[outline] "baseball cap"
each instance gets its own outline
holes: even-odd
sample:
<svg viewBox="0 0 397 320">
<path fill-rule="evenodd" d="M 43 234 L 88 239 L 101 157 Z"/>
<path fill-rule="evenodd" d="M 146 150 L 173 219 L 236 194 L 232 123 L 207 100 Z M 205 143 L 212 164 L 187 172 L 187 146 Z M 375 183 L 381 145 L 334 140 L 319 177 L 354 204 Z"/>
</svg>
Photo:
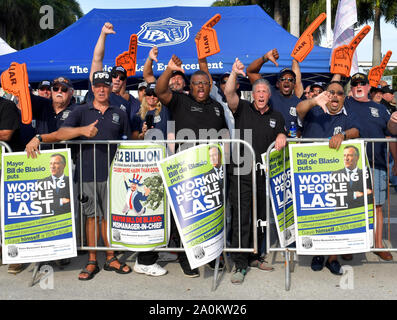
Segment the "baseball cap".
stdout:
<svg viewBox="0 0 397 320">
<path fill-rule="evenodd" d="M 98 84 L 104 84 L 108 86 L 110 86 L 112 82 L 111 79 L 110 73 L 106 71 L 97 71 L 93 73 L 93 78 L 92 85 L 94 86 Z"/>
<path fill-rule="evenodd" d="M 279 79 L 284 76 L 284 75 L 288 73 L 293 75 L 293 76 L 296 80 L 296 75 L 294 71 L 291 71 L 293 70 L 289 68 L 285 68 L 281 70 L 278 75 L 278 79 Z"/>
<path fill-rule="evenodd" d="M 182 76 L 184 80 L 186 85 L 188 84 L 188 80 L 183 72 L 182 72 L 178 70 L 175 71 L 175 69 L 172 73 L 172 74 L 171 78 L 177 75 L 178 75 Z"/>
<path fill-rule="evenodd" d="M 112 76 L 116 74 L 117 74 L 117 72 L 121 73 L 122 74 L 126 77 L 127 77 L 127 72 L 124 67 L 120 66 L 114 66 L 111 71 L 110 75 Z"/>
<path fill-rule="evenodd" d="M 394 93 L 392 89 L 391 90 L 390 86 L 385 86 L 381 88 L 382 92 L 384 93 L 388 93 L 392 94 Z"/>
<path fill-rule="evenodd" d="M 156 83 L 154 82 L 150 83 L 149 83 L 146 88 L 145 91 L 145 93 L 150 95 L 155 94 L 155 91 Z"/>
<path fill-rule="evenodd" d="M 53 87 L 59 84 L 65 86 L 69 88 L 73 88 L 73 85 L 69 78 L 63 77 L 57 77 L 59 78 L 55 78 L 52 83 L 52 87 Z"/>
<path fill-rule="evenodd" d="M 47 80 L 43 80 L 41 81 L 40 81 L 38 85 L 38 89 L 40 89 L 44 87 L 49 87 L 50 89 L 51 85 L 51 81 Z"/>
<path fill-rule="evenodd" d="M 313 83 L 310 87 L 310 91 L 311 90 L 316 87 L 321 88 L 323 90 L 325 90 L 325 83 L 323 82 L 317 82 Z"/>
<path fill-rule="evenodd" d="M 370 93 L 379 92 L 383 92 L 383 88 L 379 85 L 376 87 L 371 87 L 370 92 Z"/>
<path fill-rule="evenodd" d="M 363 82 L 367 84 L 369 83 L 367 75 L 366 75 L 362 73 L 355 73 L 351 78 L 351 84 L 352 86 L 356 86 L 358 82 Z"/>
<path fill-rule="evenodd" d="M 139 83 L 138 88 L 139 91 L 141 88 L 145 88 L 146 89 L 148 85 L 146 81 L 142 81 L 144 82 Z"/>
</svg>

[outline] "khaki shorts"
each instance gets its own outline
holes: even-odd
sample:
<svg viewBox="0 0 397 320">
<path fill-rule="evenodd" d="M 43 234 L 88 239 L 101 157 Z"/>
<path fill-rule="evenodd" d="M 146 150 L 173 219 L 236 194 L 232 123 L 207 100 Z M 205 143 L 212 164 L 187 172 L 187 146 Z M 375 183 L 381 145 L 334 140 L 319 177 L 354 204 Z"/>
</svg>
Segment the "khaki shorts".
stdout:
<svg viewBox="0 0 397 320">
<path fill-rule="evenodd" d="M 82 213 L 87 217 L 95 217 L 104 218 L 106 221 L 108 216 L 107 214 L 108 210 L 107 203 L 108 205 L 107 196 L 107 182 L 105 181 L 103 182 L 83 182 L 82 186 L 83 190 L 82 194 L 84 199 L 81 201 Z"/>
</svg>

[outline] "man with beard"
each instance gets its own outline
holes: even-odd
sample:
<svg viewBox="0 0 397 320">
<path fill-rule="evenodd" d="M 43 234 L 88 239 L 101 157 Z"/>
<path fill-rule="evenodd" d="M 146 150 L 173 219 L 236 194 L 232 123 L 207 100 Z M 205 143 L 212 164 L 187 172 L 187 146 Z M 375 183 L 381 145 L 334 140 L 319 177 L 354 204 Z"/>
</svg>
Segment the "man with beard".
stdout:
<svg viewBox="0 0 397 320">
<path fill-rule="evenodd" d="M 276 84 L 276 88 L 271 87 L 272 92 L 271 93 L 270 102 L 275 110 L 280 112 L 283 116 L 285 121 L 285 125 L 288 133 L 292 123 L 297 124 L 296 106 L 301 100 L 297 97 L 301 97 L 304 89 L 301 80 L 301 74 L 299 64 L 297 60 L 293 59 L 292 64 L 292 69 L 286 68 L 282 69 L 278 75 Z M 276 61 L 279 57 L 277 49 L 272 49 L 263 56 L 252 62 L 247 68 L 247 75 L 252 85 L 257 79 L 263 78 L 260 74 L 260 70 L 264 63 L 271 60 L 277 67 L 278 65 Z"/>
<path fill-rule="evenodd" d="M 303 127 L 302 138 L 330 138 L 329 145 L 330 148 L 338 149 L 344 140 L 351 139 L 359 137 L 359 130 L 356 124 L 358 121 L 353 112 L 347 112 L 344 106 L 345 97 L 342 83 L 332 81 L 328 86 L 327 90 L 311 99 L 305 100 L 301 102 L 297 105 L 297 111 L 300 122 L 303 121 Z M 330 255 L 325 265 L 333 274 L 342 275 L 343 272 L 339 263 L 336 255 Z M 324 256 L 315 256 L 312 260 L 311 267 L 313 271 L 319 271 L 323 269 L 324 261 Z M 351 255 L 346 255 L 347 260 L 351 260 Z"/>
<path fill-rule="evenodd" d="M 375 103 L 368 98 L 370 87 L 368 79 L 366 75 L 362 73 L 355 73 L 351 79 L 351 86 L 352 96 L 345 99 L 346 110 L 353 113 L 357 116 L 360 129 L 360 136 L 363 138 L 384 138 L 389 135 L 387 125 L 390 119 L 390 114 L 384 105 Z M 367 154 L 370 166 L 374 171 L 374 182 L 375 204 L 376 208 L 375 213 L 376 225 L 375 232 L 375 248 L 383 248 L 382 238 L 383 226 L 383 215 L 382 208 L 386 201 L 387 178 L 386 143 L 377 143 L 367 145 Z M 393 259 L 391 253 L 387 251 L 373 252 L 383 260 L 388 261 Z"/>
</svg>

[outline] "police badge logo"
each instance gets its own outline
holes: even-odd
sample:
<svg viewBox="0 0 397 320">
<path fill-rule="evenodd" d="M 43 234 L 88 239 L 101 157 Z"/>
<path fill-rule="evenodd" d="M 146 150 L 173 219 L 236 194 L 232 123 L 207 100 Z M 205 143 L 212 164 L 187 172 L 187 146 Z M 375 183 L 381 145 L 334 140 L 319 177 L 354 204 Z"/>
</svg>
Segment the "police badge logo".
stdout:
<svg viewBox="0 0 397 320">
<path fill-rule="evenodd" d="M 271 128 L 275 128 L 276 124 L 276 120 L 274 119 L 270 119 L 269 124 Z"/>
<path fill-rule="evenodd" d="M 378 109 L 371 107 L 370 106 L 371 115 L 374 117 L 379 117 L 379 114 Z"/>
<path fill-rule="evenodd" d="M 137 33 L 138 41 L 138 45 L 151 47 L 155 45 L 158 47 L 176 45 L 185 42 L 189 37 L 189 30 L 192 26 L 192 23 L 189 21 L 180 21 L 170 17 L 165 19 L 157 21 L 151 22 L 147 22 L 141 25 L 141 30 Z"/>
<path fill-rule="evenodd" d="M 296 107 L 290 107 L 289 113 L 290 115 L 295 117 L 296 115 L 297 117 Z"/>
<path fill-rule="evenodd" d="M 119 124 L 119 118 L 120 118 L 118 114 L 117 113 L 113 113 L 112 116 L 112 122 L 116 124 Z"/>
<path fill-rule="evenodd" d="M 342 131 L 342 127 L 338 126 L 334 128 L 334 132 L 333 135 L 336 135 L 342 133 L 343 129 Z"/>
</svg>

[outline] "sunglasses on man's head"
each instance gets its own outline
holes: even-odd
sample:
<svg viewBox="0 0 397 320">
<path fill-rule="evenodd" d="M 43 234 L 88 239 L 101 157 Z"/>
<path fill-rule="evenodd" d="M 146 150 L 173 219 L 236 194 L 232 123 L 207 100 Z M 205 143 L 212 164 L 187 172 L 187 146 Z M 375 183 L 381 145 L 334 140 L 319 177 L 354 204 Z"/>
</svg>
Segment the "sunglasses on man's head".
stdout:
<svg viewBox="0 0 397 320">
<path fill-rule="evenodd" d="M 112 78 L 117 79 L 115 78 L 119 77 L 120 81 L 124 81 L 126 78 L 126 76 L 125 75 L 114 73 L 116 74 L 112 74 Z"/>
<path fill-rule="evenodd" d="M 69 89 L 66 87 L 54 87 L 51 89 L 55 92 L 58 92 L 59 88 L 63 93 L 66 93 Z"/>
</svg>

